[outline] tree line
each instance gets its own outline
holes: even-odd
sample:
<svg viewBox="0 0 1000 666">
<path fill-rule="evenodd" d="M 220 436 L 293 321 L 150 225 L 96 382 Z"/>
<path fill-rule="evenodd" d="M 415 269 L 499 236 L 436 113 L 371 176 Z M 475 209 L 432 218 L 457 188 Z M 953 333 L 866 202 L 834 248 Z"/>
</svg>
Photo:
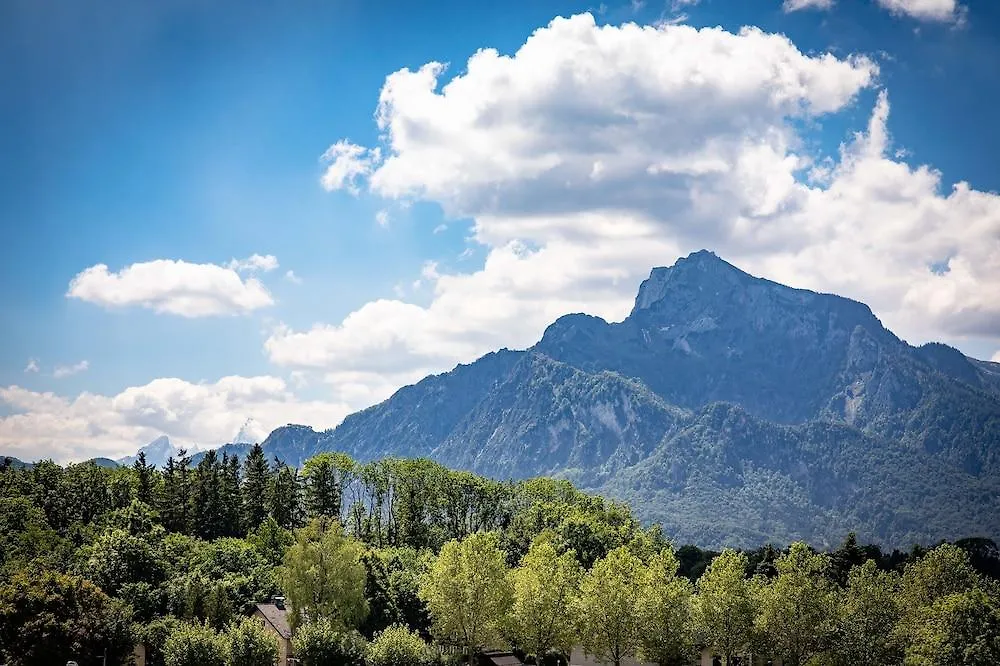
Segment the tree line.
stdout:
<svg viewBox="0 0 1000 666">
<path fill-rule="evenodd" d="M 210 451 L 195 464 L 183 453 L 157 470 L 141 456 L 131 468 L 107 469 L 91 464 L 61 466 L 46 461 L 24 470 L 0 463 L 0 662 L 14 666 L 61 663 L 128 663 L 133 643 L 143 641 L 150 666 L 228 665 L 272 663 L 275 642 L 245 617 L 255 602 L 286 595 L 295 632 L 295 652 L 306 666 L 333 664 L 429 664 L 460 660 L 487 646 L 509 647 L 533 663 L 562 663 L 575 646 L 616 665 L 627 656 L 677 666 L 691 663 L 704 646 L 731 663 L 747 650 L 792 664 L 991 664 L 1000 656 L 999 565 L 996 545 L 982 538 L 888 553 L 849 536 L 841 547 L 825 554 L 803 544 L 716 553 L 688 545 L 675 550 L 658 528 L 644 528 L 625 507 L 581 492 L 565 481 L 545 479 L 501 483 L 422 460 L 386 459 L 362 465 L 337 452 L 317 455 L 298 470 L 267 459 L 257 445 L 243 461 Z"/>
</svg>

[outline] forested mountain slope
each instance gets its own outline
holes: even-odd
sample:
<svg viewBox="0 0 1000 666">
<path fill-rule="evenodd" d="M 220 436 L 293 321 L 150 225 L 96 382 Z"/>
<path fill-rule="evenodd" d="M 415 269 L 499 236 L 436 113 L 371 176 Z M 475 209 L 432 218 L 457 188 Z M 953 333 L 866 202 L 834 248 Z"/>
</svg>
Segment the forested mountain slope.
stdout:
<svg viewBox="0 0 1000 666">
<path fill-rule="evenodd" d="M 1000 365 L 968 358 L 944 344 L 910 346 L 884 327 L 866 305 L 842 297 L 792 288 L 748 275 L 704 250 L 653 272 L 640 288 L 632 313 L 620 324 L 581 314 L 563 316 L 546 330 L 541 341 L 526 351 L 502 350 L 402 389 L 385 402 L 348 417 L 336 430 L 319 433 L 300 425 L 277 429 L 264 442 L 268 453 L 294 464 L 321 450 L 342 450 L 363 461 L 390 455 L 428 456 L 448 465 L 502 478 L 551 474 L 565 476 L 588 488 L 628 501 L 642 517 L 661 522 L 678 541 L 714 545 L 757 545 L 769 539 L 834 543 L 849 529 L 892 546 L 974 534 L 1000 536 Z"/>
</svg>

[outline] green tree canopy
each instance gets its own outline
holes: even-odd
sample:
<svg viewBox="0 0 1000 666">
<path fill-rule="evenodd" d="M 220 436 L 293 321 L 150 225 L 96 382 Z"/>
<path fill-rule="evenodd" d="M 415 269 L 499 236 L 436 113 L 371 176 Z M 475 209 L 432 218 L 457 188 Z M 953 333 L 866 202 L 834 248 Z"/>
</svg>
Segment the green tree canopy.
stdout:
<svg viewBox="0 0 1000 666">
<path fill-rule="evenodd" d="M 367 658 L 369 666 L 427 666 L 434 662 L 429 647 L 417 633 L 400 624 L 394 624 L 377 634 L 374 640 L 368 647 Z"/>
<path fill-rule="evenodd" d="M 306 624 L 300 627 L 295 636 L 295 654 L 303 666 L 363 666 L 368 644 L 356 631 L 346 631 L 326 619 Z"/>
<path fill-rule="evenodd" d="M 560 554 L 550 539 L 538 539 L 531 547 L 518 566 L 510 575 L 513 583 L 514 599 L 510 617 L 512 632 L 519 645 L 540 660 L 551 650 L 555 650 L 567 655 L 572 649 L 575 637 L 575 628 L 571 612 L 577 598 L 582 571 L 573 550 Z"/>
<path fill-rule="evenodd" d="M 223 636 L 226 646 L 228 661 L 228 666 L 261 666 L 273 664 L 277 657 L 278 647 L 276 637 L 267 631 L 261 622 L 250 618 L 243 618 L 228 626 Z"/>
<path fill-rule="evenodd" d="M 639 605 L 647 575 L 643 562 L 626 547 L 622 546 L 611 550 L 606 557 L 599 559 L 583 577 L 575 609 L 580 639 L 585 651 L 603 661 L 619 666 L 622 660 L 635 654 L 639 645 L 641 628 Z"/>
<path fill-rule="evenodd" d="M 748 647 L 753 641 L 757 604 L 754 585 L 746 577 L 748 559 L 746 555 L 727 548 L 715 558 L 697 582 L 697 595 L 693 608 L 694 625 L 701 641 L 724 656 L 727 664 L 732 663 L 733 657 Z"/>
<path fill-rule="evenodd" d="M 432 633 L 441 642 L 456 644 L 473 651 L 492 644 L 498 640 L 512 600 L 512 591 L 504 552 L 499 548 L 497 535 L 492 533 L 477 533 L 458 541 L 454 540 L 446 543 L 420 586 L 420 596 L 427 605 L 432 621 Z"/>
<path fill-rule="evenodd" d="M 226 666 L 227 656 L 225 643 L 222 637 L 209 627 L 204 625 L 181 623 L 176 626 L 166 639 L 163 649 L 163 654 L 165 666 Z"/>
<path fill-rule="evenodd" d="M 902 660 L 901 648 L 893 635 L 900 613 L 899 597 L 900 577 L 896 572 L 880 571 L 873 560 L 869 560 L 862 565 L 851 568 L 847 578 L 847 586 L 842 596 L 840 610 L 838 614 L 839 632 L 834 652 L 838 663 L 847 666 L 858 664 L 895 664 Z"/>
<path fill-rule="evenodd" d="M 132 651 L 131 612 L 127 606 L 110 598 L 93 584 L 81 578 L 51 571 L 26 570 L 18 570 L 9 580 L 0 584 L 0 655 L 8 666 L 50 666 L 74 659 L 82 663 L 91 661 L 107 652 L 109 664 L 123 664 Z"/>
<path fill-rule="evenodd" d="M 291 605 L 290 622 L 296 628 L 307 618 L 312 622 L 326 620 L 343 629 L 354 628 L 364 619 L 369 610 L 365 595 L 366 571 L 361 560 L 364 550 L 359 543 L 345 535 L 339 523 L 318 519 L 296 532 L 296 542 L 286 551 L 282 580 L 286 594 Z"/>
<path fill-rule="evenodd" d="M 639 652 L 642 659 L 663 666 L 685 666 L 690 663 L 695 652 L 694 641 L 691 628 L 691 610 L 693 586 L 687 579 L 678 576 L 679 563 L 672 549 L 664 549 L 650 558 L 647 567 L 647 574 L 638 603 L 638 613 L 641 625 Z"/>
<path fill-rule="evenodd" d="M 973 589 L 965 592 L 942 596 L 920 613 L 920 622 L 913 628 L 907 648 L 905 662 L 906 666 L 991 666 L 1000 662 L 1000 606 L 995 598 L 980 589 Z"/>
<path fill-rule="evenodd" d="M 830 577 L 831 565 L 828 555 L 813 553 L 806 544 L 799 542 L 791 545 L 789 552 L 775 561 L 779 576 L 761 589 L 761 611 L 757 622 L 772 653 L 780 657 L 786 666 L 802 666 L 811 657 L 823 651 L 830 645 L 835 628 L 838 605 L 838 590 Z"/>
</svg>

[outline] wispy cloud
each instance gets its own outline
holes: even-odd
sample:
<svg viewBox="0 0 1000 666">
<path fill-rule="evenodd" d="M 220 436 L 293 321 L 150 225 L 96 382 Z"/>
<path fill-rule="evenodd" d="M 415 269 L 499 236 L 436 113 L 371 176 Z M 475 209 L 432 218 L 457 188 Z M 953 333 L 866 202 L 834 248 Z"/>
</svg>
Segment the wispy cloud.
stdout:
<svg viewBox="0 0 1000 666">
<path fill-rule="evenodd" d="M 89 363 L 86 359 L 71 365 L 62 365 L 56 366 L 53 373 L 53 377 L 58 378 L 62 378 L 74 375 L 86 371 L 89 367 Z"/>
<path fill-rule="evenodd" d="M 29 358 L 28 362 L 24 369 L 24 373 L 39 373 L 40 369 L 37 358 Z"/>
<path fill-rule="evenodd" d="M 784 0 L 782 7 L 783 11 L 787 13 L 808 9 L 823 10 L 828 10 L 832 8 L 834 4 L 834 0 Z"/>
<path fill-rule="evenodd" d="M 274 255 L 261 255 L 255 253 L 249 257 L 242 259 L 233 259 L 225 266 L 230 269 L 239 272 L 250 272 L 261 271 L 266 272 L 277 269 L 279 265 L 278 261 Z"/>
<path fill-rule="evenodd" d="M 302 284 L 303 280 L 292 271 L 294 270 L 288 269 L 285 274 L 285 279 L 290 282 L 297 285 Z"/>
</svg>

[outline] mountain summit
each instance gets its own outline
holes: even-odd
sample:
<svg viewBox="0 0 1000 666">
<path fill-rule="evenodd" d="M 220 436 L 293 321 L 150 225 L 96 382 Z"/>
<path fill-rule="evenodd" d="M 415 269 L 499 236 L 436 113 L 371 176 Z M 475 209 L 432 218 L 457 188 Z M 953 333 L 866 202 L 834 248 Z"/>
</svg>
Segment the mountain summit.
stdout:
<svg viewBox="0 0 1000 666">
<path fill-rule="evenodd" d="M 318 433 L 301 426 L 273 431 L 264 447 L 290 454 L 292 463 L 318 451 L 337 449 L 364 461 L 388 455 L 429 456 L 445 464 L 499 477 L 557 475 L 631 504 L 642 517 L 663 523 L 669 535 L 684 543 L 750 545 L 803 538 L 820 545 L 838 542 L 849 529 L 866 538 L 897 546 L 971 535 L 1000 536 L 1000 365 L 972 359 L 945 345 L 910 346 L 885 328 L 865 304 L 837 296 L 792 288 L 747 274 L 712 253 L 704 250 L 652 271 L 640 287 L 631 315 L 616 324 L 583 314 L 564 315 L 547 328 L 538 344 L 524 351 L 502 350 L 402 389 L 385 402 L 350 416 L 332 432 Z"/>
</svg>

